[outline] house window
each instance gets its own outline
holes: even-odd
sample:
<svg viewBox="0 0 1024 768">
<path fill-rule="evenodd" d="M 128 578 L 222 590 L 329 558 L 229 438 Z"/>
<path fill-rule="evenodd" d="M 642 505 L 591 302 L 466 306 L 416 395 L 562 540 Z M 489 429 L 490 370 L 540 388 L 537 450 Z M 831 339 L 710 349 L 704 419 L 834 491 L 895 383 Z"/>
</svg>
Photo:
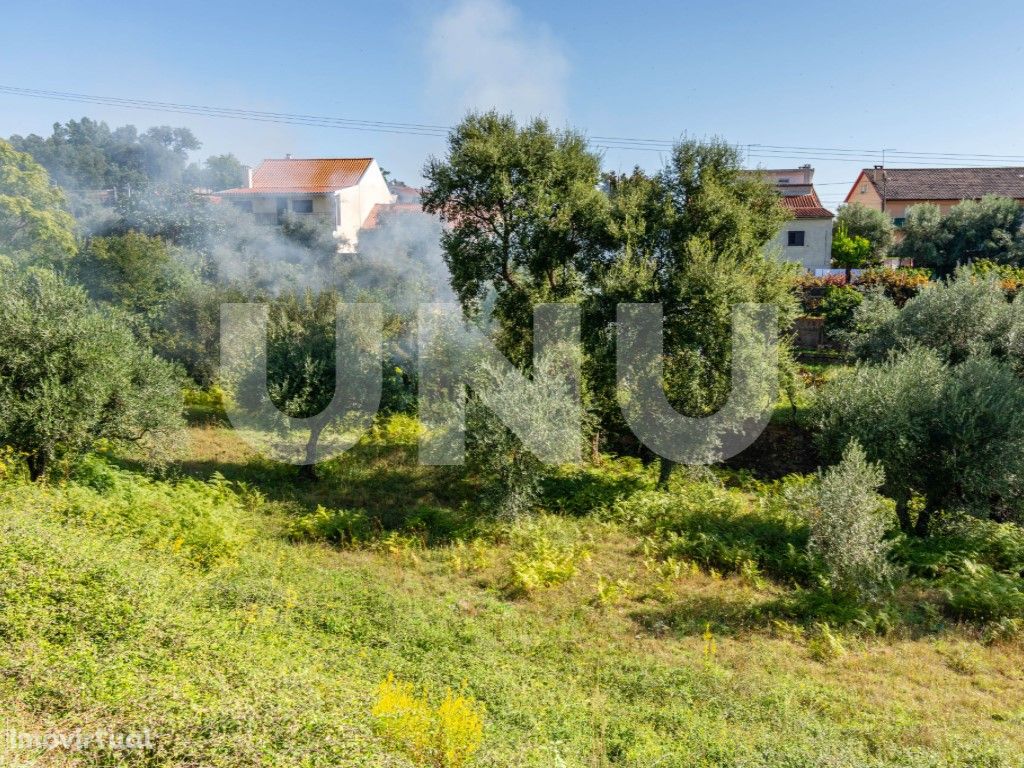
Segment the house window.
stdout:
<svg viewBox="0 0 1024 768">
<path fill-rule="evenodd" d="M 904 228 L 906 221 L 906 217 L 892 217 L 892 223 L 895 228 Z"/>
<path fill-rule="evenodd" d="M 776 180 L 778 184 L 789 184 L 790 182 L 790 178 L 780 178 Z"/>
<path fill-rule="evenodd" d="M 249 213 L 253 213 L 253 202 L 250 200 L 237 200 L 233 201 L 233 205 L 238 209 L 245 212 Z"/>
<path fill-rule="evenodd" d="M 866 194 L 867 192 L 867 186 L 866 184 L 862 184 L 860 188 L 860 194 Z"/>
<path fill-rule="evenodd" d="M 801 230 L 797 230 L 793 231 L 788 231 L 788 246 L 795 247 L 802 247 L 805 243 L 805 232 Z"/>
<path fill-rule="evenodd" d="M 291 202 L 292 208 L 292 212 L 300 214 L 309 214 L 313 213 L 313 203 L 312 199 L 296 199 Z"/>
</svg>

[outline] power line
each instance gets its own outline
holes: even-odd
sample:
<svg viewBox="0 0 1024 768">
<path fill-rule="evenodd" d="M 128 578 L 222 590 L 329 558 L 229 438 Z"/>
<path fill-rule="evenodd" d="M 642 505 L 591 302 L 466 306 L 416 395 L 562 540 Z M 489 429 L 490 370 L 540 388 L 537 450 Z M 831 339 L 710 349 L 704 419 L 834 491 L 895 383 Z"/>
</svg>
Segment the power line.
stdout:
<svg viewBox="0 0 1024 768">
<path fill-rule="evenodd" d="M 210 106 L 26 88 L 0 85 L 0 93 L 15 96 L 200 116 L 357 131 L 443 138 L 451 130 L 450 126 L 421 123 L 370 120 Z M 752 143 L 736 145 L 747 157 L 768 160 L 792 160 L 821 162 L 872 163 L 884 157 L 906 165 L 929 166 L 947 166 L 952 162 L 960 166 L 975 167 L 997 163 L 1024 163 L 1024 155 L 1001 155 L 997 154 L 858 149 L 845 147 L 790 146 Z M 594 148 L 604 150 L 662 152 L 670 151 L 676 143 L 672 140 L 594 135 L 587 140 Z"/>
</svg>

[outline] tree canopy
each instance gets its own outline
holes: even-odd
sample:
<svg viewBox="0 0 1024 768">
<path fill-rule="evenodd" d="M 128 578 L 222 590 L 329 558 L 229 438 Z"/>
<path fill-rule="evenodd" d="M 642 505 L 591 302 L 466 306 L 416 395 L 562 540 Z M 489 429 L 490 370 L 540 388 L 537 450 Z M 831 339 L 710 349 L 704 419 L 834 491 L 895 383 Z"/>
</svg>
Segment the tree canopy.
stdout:
<svg viewBox="0 0 1024 768">
<path fill-rule="evenodd" d="M 74 457 L 101 439 L 136 442 L 165 436 L 181 426 L 182 400 L 179 377 L 173 366 L 159 359 L 137 342 L 127 323 L 118 314 L 100 310 L 90 303 L 84 291 L 47 270 L 33 269 L 20 273 L 9 267 L 0 269 L 0 411 L 5 415 L 0 425 L 0 442 L 26 455 L 32 478 L 42 477 L 55 459 Z"/>
<path fill-rule="evenodd" d="M 0 245 L 5 253 L 20 262 L 43 264 L 61 263 L 76 252 L 75 221 L 67 211 L 65 198 L 61 190 L 51 185 L 47 172 L 28 154 L 16 151 L 12 145 L 0 139 Z"/>
<path fill-rule="evenodd" d="M 836 229 L 842 229 L 850 238 L 863 237 L 869 241 L 871 248 L 871 258 L 878 261 L 888 252 L 894 239 L 892 223 L 885 212 L 869 208 L 859 203 L 853 203 L 841 207 L 836 218 Z"/>
</svg>

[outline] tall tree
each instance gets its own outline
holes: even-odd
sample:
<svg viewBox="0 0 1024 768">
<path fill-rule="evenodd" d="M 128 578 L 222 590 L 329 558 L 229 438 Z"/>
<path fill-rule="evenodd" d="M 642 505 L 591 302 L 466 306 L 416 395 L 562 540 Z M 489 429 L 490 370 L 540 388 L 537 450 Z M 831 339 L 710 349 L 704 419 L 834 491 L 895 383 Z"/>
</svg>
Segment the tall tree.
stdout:
<svg viewBox="0 0 1024 768">
<path fill-rule="evenodd" d="M 501 325 L 500 342 L 506 352 L 525 362 L 530 340 L 529 327 L 534 303 L 564 300 L 580 295 L 582 271 L 600 254 L 607 202 L 599 190 L 600 160 L 588 147 L 583 135 L 570 131 L 555 132 L 540 118 L 520 127 L 513 117 L 491 112 L 470 115 L 449 134 L 447 155 L 429 160 L 423 171 L 428 183 L 422 197 L 424 210 L 438 214 L 450 225 L 442 235 L 442 245 L 455 292 L 467 312 L 476 312 L 491 289 L 496 295 L 494 312 Z"/>
<path fill-rule="evenodd" d="M 845 277 L 847 286 L 852 282 L 852 270 L 862 268 L 877 263 L 872 257 L 872 249 L 870 241 L 862 236 L 850 236 L 845 226 L 841 225 L 834 231 L 831 253 L 833 266 L 845 269 Z"/>
<path fill-rule="evenodd" d="M 676 146 L 668 168 L 651 178 L 637 169 L 631 175 L 607 177 L 611 206 L 609 231 L 618 245 L 591 266 L 584 327 L 588 349 L 588 378 L 592 381 L 604 428 L 613 440 L 630 440 L 618 412 L 615 390 L 614 333 L 616 306 L 623 302 L 657 302 L 663 306 L 664 385 L 670 401 L 681 412 L 698 417 L 715 411 L 724 403 L 731 387 L 731 309 L 739 302 L 762 302 L 777 307 L 780 329 L 786 329 L 795 316 L 791 268 L 765 257 L 764 248 L 789 216 L 774 190 L 760 179 L 743 171 L 739 151 L 724 141 L 686 141 Z M 662 459 L 662 479 L 666 482 L 673 463 Z"/>
<path fill-rule="evenodd" d="M 28 154 L 16 151 L 9 143 L 0 140 L 0 248 L 18 261 L 40 264 L 57 264 L 73 255 L 76 251 L 75 222 L 65 207 L 64 194 L 51 184 L 46 171 Z"/>
</svg>

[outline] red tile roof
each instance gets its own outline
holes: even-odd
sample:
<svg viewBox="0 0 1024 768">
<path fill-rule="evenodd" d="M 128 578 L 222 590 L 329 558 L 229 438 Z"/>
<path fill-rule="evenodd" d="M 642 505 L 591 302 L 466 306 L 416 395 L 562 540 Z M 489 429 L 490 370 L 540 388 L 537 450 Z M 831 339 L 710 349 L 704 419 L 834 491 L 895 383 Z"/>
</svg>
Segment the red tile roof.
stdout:
<svg viewBox="0 0 1024 768">
<path fill-rule="evenodd" d="M 997 167 L 985 168 L 975 167 L 971 168 L 957 168 L 863 169 L 862 174 L 876 189 L 881 196 L 883 187 L 886 200 L 950 200 L 977 199 L 987 195 L 997 195 L 1024 200 L 1024 167 Z M 860 175 L 845 200 L 850 201 L 860 182 Z"/>
<path fill-rule="evenodd" d="M 233 188 L 219 193 L 226 195 L 243 195 L 309 193 L 325 193 L 356 185 L 372 162 L 372 158 L 336 158 L 292 159 L 266 159 L 254 170 L 252 187 Z"/>
<path fill-rule="evenodd" d="M 363 229 L 374 229 L 382 223 L 382 216 L 386 219 L 389 215 L 400 214 L 423 213 L 422 206 L 418 203 L 404 203 L 382 204 L 379 203 L 374 205 L 362 226 Z"/>
<path fill-rule="evenodd" d="M 833 218 L 833 213 L 823 207 L 814 189 L 809 194 L 785 196 L 781 196 L 782 203 L 796 219 L 823 218 Z"/>
</svg>

